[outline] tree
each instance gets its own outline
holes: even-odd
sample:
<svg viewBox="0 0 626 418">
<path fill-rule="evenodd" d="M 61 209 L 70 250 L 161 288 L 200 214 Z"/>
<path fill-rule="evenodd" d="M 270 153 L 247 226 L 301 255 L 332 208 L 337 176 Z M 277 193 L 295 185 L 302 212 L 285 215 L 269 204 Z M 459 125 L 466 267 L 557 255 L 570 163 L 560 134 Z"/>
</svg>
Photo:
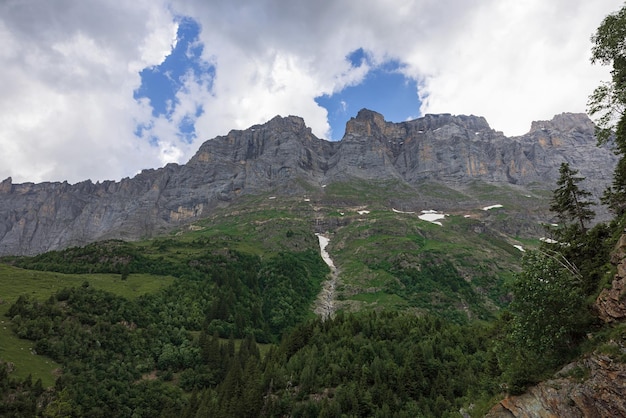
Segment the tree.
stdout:
<svg viewBox="0 0 626 418">
<path fill-rule="evenodd" d="M 620 158 L 616 167 L 612 185 L 606 191 L 602 200 L 618 215 L 622 215 L 626 210 L 626 5 L 618 11 L 607 16 L 603 21 L 591 39 L 594 44 L 592 51 L 592 63 L 612 66 L 611 81 L 603 83 L 595 89 L 588 102 L 588 113 L 596 118 L 598 140 L 601 145 L 614 137 L 615 145 L 615 152 Z"/>
<path fill-rule="evenodd" d="M 554 192 L 550 207 L 550 210 L 556 213 L 559 221 L 566 226 L 572 221 L 578 224 L 579 228 L 577 232 L 586 233 L 586 224 L 596 215 L 589 207 L 594 203 L 586 199 L 592 194 L 584 190 L 580 189 L 578 185 L 585 178 L 577 176 L 578 171 L 570 168 L 568 163 L 563 162 L 559 170 L 560 176 L 557 182 L 557 188 Z"/>
<path fill-rule="evenodd" d="M 512 316 L 507 325 L 509 331 L 506 339 L 501 343 L 498 358 L 510 387 L 515 392 L 523 390 L 526 385 L 538 380 L 542 374 L 561 364 L 574 354 L 576 345 L 585 334 L 591 322 L 591 316 L 586 307 L 582 278 L 559 254 L 553 256 L 540 252 L 528 252 L 523 261 L 523 269 L 514 283 L 514 299 L 510 307 Z"/>
<path fill-rule="evenodd" d="M 560 259 L 558 255 L 553 256 L 538 252 L 529 252 L 523 260 L 523 270 L 518 276 L 514 286 L 514 300 L 511 304 L 511 308 L 515 315 L 513 322 L 513 333 L 519 344 L 538 352 L 546 353 L 566 351 L 580 335 L 589 318 L 585 306 L 585 296 L 581 289 L 581 279 L 577 272 Z"/>
</svg>

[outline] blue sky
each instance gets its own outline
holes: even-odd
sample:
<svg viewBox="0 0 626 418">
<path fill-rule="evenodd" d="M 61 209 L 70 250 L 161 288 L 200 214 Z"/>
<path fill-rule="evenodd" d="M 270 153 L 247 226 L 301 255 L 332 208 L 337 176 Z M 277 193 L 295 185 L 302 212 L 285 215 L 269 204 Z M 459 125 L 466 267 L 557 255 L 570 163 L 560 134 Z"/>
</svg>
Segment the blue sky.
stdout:
<svg viewBox="0 0 626 418">
<path fill-rule="evenodd" d="M 10 0 L 0 2 L 0 143 L 0 181 L 10 176 L 14 182 L 116 180 L 172 162 L 185 164 L 205 140 L 267 121 L 279 114 L 301 116 L 317 137 L 335 140 L 342 138 L 346 121 L 364 107 L 381 113 L 388 121 L 398 122 L 427 113 L 473 114 L 485 117 L 492 127 L 510 136 L 526 133 L 534 120 L 547 120 L 561 112 L 584 112 L 589 93 L 610 76 L 608 68 L 590 65 L 590 37 L 606 15 L 621 8 L 623 0 L 548 2 L 544 0 L 530 0 L 503 5 L 503 1 L 429 0 L 304 0 L 136 0 L 131 2 Z"/>
<path fill-rule="evenodd" d="M 400 71 L 401 63 L 391 60 L 379 65 L 373 64 L 363 49 L 359 48 L 347 56 L 352 66 L 357 67 L 364 65 L 373 67 L 360 83 L 347 87 L 336 93 L 319 96 L 314 100 L 328 111 L 328 120 L 331 127 L 331 140 L 340 140 L 344 133 L 347 120 L 355 116 L 360 109 L 365 108 L 376 111 L 384 115 L 386 120 L 393 122 L 400 122 L 419 117 L 420 103 L 416 81 L 405 77 Z"/>
<path fill-rule="evenodd" d="M 183 80 L 190 71 L 196 76 L 207 74 L 212 78 L 215 74 L 215 66 L 203 65 L 201 58 L 203 46 L 199 41 L 200 25 L 194 19 L 187 17 L 178 18 L 178 26 L 175 46 L 161 64 L 144 69 L 139 73 L 141 77 L 141 84 L 134 94 L 134 99 L 147 98 L 152 108 L 152 116 L 157 117 L 163 117 L 171 119 L 175 108 L 180 104 L 175 94 L 185 86 Z M 177 125 L 179 136 L 184 142 L 191 143 L 196 137 L 194 119 L 198 117 L 204 112 L 201 105 L 196 107 L 192 115 L 183 118 Z M 136 132 L 137 136 L 141 137 L 144 130 L 150 127 L 139 123 Z M 159 140 L 153 137 L 153 141 Z"/>
</svg>

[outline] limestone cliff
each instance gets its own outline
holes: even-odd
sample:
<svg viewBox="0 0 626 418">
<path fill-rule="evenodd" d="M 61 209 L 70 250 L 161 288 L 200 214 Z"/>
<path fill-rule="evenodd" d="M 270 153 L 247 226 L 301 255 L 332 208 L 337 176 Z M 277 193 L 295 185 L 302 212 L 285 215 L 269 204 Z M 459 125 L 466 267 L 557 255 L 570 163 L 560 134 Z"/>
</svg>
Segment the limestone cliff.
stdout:
<svg viewBox="0 0 626 418">
<path fill-rule="evenodd" d="M 598 194 L 610 180 L 616 159 L 610 150 L 596 147 L 591 121 L 584 115 L 562 114 L 549 121 L 533 123 L 529 134 L 511 139 L 492 129 L 484 118 L 475 116 L 431 115 L 401 123 L 389 123 L 378 113 L 364 109 L 348 122 L 344 139 L 335 143 L 315 137 L 299 116 L 276 117 L 264 124 L 234 131 L 205 142 L 191 160 L 185 165 L 170 164 L 162 168 L 145 170 L 133 178 L 95 183 L 88 181 L 71 185 L 67 183 L 13 184 L 9 177 L 0 184 L 0 254 L 33 254 L 108 238 L 135 239 L 152 236 L 211 214 L 215 208 L 227 206 L 241 196 L 260 193 L 296 195 L 312 190 L 322 191 L 324 186 L 338 181 L 363 180 L 396 180 L 410 190 L 427 181 L 454 187 L 478 181 L 552 190 L 556 180 L 560 163 L 567 161 L 587 178 L 586 188 Z M 457 206 L 460 202 L 449 201 L 449 207 Z"/>
</svg>

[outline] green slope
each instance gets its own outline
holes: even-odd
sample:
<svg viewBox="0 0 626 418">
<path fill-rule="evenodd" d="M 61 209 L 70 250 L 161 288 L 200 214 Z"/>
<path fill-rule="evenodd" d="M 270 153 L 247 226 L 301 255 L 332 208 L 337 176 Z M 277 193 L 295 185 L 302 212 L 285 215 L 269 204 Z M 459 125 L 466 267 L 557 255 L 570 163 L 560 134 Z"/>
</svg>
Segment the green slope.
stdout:
<svg viewBox="0 0 626 418">
<path fill-rule="evenodd" d="M 211 387 L 226 377 L 208 366 L 212 362 L 207 346 L 226 347 L 225 338 L 231 336 L 240 341 L 247 337 L 274 344 L 289 342 L 305 322 L 313 318 L 314 301 L 329 270 L 321 260 L 317 232 L 331 239 L 327 249 L 340 273 L 333 297 L 336 315 L 373 311 L 405 315 L 409 318 L 431 314 L 463 326 L 470 320 L 491 321 L 509 301 L 509 282 L 519 267 L 523 253 L 513 245 L 537 246 L 537 239 L 507 235 L 492 226 L 502 222 L 513 225 L 520 208 L 513 204 L 524 196 L 509 196 L 501 208 L 485 212 L 481 207 L 501 202 L 495 199 L 503 190 L 484 186 L 484 196 L 477 200 L 464 191 L 407 188 L 398 183 L 354 182 L 327 186 L 296 198 L 270 194 L 245 197 L 209 217 L 161 237 L 137 242 L 107 241 L 29 257 L 5 257 L 0 265 L 0 283 L 3 293 L 0 359 L 16 364 L 15 378 L 41 378 L 44 386 L 52 386 L 55 369 L 65 370 L 64 387 L 75 388 L 93 384 L 67 369 L 73 360 L 93 365 L 95 374 L 104 373 L 95 358 L 116 358 L 114 352 L 80 351 L 80 361 L 63 351 L 75 329 L 67 323 L 81 322 L 84 332 L 72 336 L 88 345 L 107 337 L 106 330 L 118 330 L 120 341 L 128 341 L 134 348 L 119 346 L 127 360 L 107 366 L 126 378 L 125 385 L 156 378 L 151 390 L 163 391 Z M 419 219 L 420 210 L 453 207 L 439 225 Z M 22 303 L 17 319 L 4 316 L 21 294 L 32 298 Z M 111 307 L 113 313 L 98 314 L 101 304 Z M 55 324 L 54 332 L 45 338 L 47 324 Z M 38 349 L 48 352 L 48 356 L 31 354 Z M 464 207 L 455 207 L 452 201 L 464 201 Z M 120 385 L 107 377 L 107 385 Z M 263 349 L 272 358 L 270 345 Z M 172 391 L 167 399 L 178 399 Z M 31 313 L 40 309 L 49 314 Z M 31 339 L 18 339 L 18 334 Z"/>
</svg>

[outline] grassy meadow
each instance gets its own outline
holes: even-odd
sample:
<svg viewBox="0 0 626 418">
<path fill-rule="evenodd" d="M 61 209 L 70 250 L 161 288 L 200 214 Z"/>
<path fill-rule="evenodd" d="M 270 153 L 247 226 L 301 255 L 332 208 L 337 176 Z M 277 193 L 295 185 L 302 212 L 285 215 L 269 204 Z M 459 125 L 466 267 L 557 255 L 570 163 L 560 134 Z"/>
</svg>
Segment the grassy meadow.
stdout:
<svg viewBox="0 0 626 418">
<path fill-rule="evenodd" d="M 27 295 L 40 300 L 45 300 L 61 289 L 80 286 L 86 281 L 95 288 L 108 291 L 121 296 L 131 299 L 143 294 L 154 292 L 172 283 L 175 278 L 155 276 L 143 274 L 132 274 L 125 280 L 121 280 L 121 275 L 111 274 L 65 274 L 53 272 L 26 270 L 3 264 L 0 265 L 0 358 L 15 365 L 14 375 L 19 378 L 24 378 L 31 374 L 34 380 L 41 377 L 44 387 L 53 386 L 55 378 L 54 374 L 59 365 L 47 357 L 34 354 L 32 350 L 34 344 L 30 341 L 18 338 L 11 330 L 11 321 L 5 315 L 11 305 L 22 295 Z"/>
</svg>

